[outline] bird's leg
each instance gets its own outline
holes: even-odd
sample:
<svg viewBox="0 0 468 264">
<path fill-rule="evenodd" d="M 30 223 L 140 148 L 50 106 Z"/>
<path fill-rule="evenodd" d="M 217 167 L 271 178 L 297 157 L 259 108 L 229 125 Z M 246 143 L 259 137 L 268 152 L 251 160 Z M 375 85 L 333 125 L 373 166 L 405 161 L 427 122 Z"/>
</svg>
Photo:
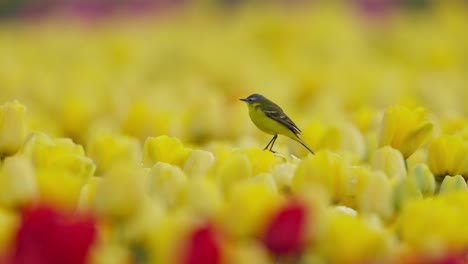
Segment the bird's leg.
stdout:
<svg viewBox="0 0 468 264">
<path fill-rule="evenodd" d="M 267 145 L 263 150 L 267 150 L 269 148 L 270 144 L 274 143 L 274 142 L 276 139 L 277 135 L 273 136 L 273 137 Z M 270 150 L 271 152 L 271 147 Z"/>
<path fill-rule="evenodd" d="M 273 153 L 277 153 L 276 152 L 272 150 L 274 144 L 278 136 L 277 133 L 273 138 L 271 143 L 270 148 L 269 150 Z"/>
</svg>

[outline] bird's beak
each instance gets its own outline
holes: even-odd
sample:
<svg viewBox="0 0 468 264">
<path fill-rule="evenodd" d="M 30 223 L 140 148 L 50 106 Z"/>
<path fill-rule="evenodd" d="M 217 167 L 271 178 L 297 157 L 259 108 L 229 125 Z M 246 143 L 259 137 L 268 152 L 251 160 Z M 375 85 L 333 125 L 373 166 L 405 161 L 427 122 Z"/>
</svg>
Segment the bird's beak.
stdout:
<svg viewBox="0 0 468 264">
<path fill-rule="evenodd" d="M 246 102 L 246 99 L 240 99 L 238 100 Z"/>
</svg>

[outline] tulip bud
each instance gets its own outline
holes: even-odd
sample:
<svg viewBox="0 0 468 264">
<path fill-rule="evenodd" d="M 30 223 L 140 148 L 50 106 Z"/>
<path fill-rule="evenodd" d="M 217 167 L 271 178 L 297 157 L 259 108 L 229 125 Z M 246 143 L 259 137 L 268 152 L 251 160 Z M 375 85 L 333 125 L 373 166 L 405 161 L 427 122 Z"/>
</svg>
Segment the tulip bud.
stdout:
<svg viewBox="0 0 468 264">
<path fill-rule="evenodd" d="M 362 218 L 343 213 L 334 212 L 330 212 L 325 226 L 320 238 L 317 242 L 325 257 L 331 263 L 366 263 L 370 260 L 376 259 L 385 255 L 388 251 L 388 245 L 384 231 L 380 228 L 371 226 L 365 222 Z"/>
<path fill-rule="evenodd" d="M 187 244 L 184 252 L 182 264 L 220 264 L 222 257 L 221 245 L 213 227 L 209 225 L 199 227 L 192 231 L 188 238 Z"/>
<path fill-rule="evenodd" d="M 411 176 L 415 181 L 419 189 L 421 190 L 422 194 L 426 196 L 434 194 L 436 188 L 436 184 L 434 176 L 427 165 L 425 164 L 417 164 L 413 169 L 411 173 Z"/>
<path fill-rule="evenodd" d="M 30 204 L 38 197 L 38 188 L 34 169 L 30 160 L 23 156 L 13 156 L 5 159 L 0 175 L 0 203 L 8 207 L 17 207 L 21 208 Z"/>
<path fill-rule="evenodd" d="M 226 202 L 222 212 L 222 222 L 226 229 L 229 235 L 235 238 L 245 238 L 259 235 L 261 228 L 266 222 L 269 215 L 276 210 L 282 200 L 282 197 L 272 192 L 265 185 L 251 182 L 247 182 L 245 183 L 238 183 L 233 186 L 232 190 Z M 242 214 L 238 213 L 242 210 Z"/>
<path fill-rule="evenodd" d="M 228 245 L 226 251 L 226 264 L 250 263 L 253 261 L 257 264 L 272 264 L 270 255 L 266 248 L 261 244 L 255 240 L 251 240 L 247 241 L 243 241 L 232 245 Z"/>
<path fill-rule="evenodd" d="M 397 183 L 394 189 L 394 197 L 395 209 L 398 210 L 402 208 L 403 208 L 404 204 L 411 200 L 415 200 L 422 199 L 422 193 L 417 184 L 416 183 L 415 179 L 414 179 L 410 177 L 406 177 L 406 178 L 402 180 Z"/>
<path fill-rule="evenodd" d="M 448 175 L 452 176 L 457 175 L 468 176 L 468 143 L 465 142 L 461 136 L 449 135 L 451 136 L 442 136 L 434 139 L 430 144 L 428 148 L 428 165 L 433 174 L 437 176 L 444 176 Z"/>
<path fill-rule="evenodd" d="M 359 208 L 361 212 L 366 213 L 376 213 L 381 216 L 387 218 L 391 216 L 393 212 L 392 199 L 392 190 L 390 182 L 385 174 L 381 171 L 377 171 L 370 174 L 365 183 L 363 190 L 358 194 L 359 200 Z"/>
<path fill-rule="evenodd" d="M 131 216 L 139 210 L 144 201 L 145 197 L 144 173 L 142 169 L 138 167 L 129 165 L 122 164 L 113 167 L 104 175 L 102 180 L 97 187 L 95 201 L 95 205 L 97 212 L 105 216 L 113 218 L 126 218 Z"/>
<path fill-rule="evenodd" d="M 0 157 L 7 155 L 11 155 L 17 152 L 22 145 L 25 138 L 26 129 L 26 125 L 25 114 L 26 110 L 25 106 L 21 104 L 17 101 L 13 101 L 4 104 L 0 106 Z"/>
<path fill-rule="evenodd" d="M 210 152 L 202 150 L 193 150 L 187 159 L 184 165 L 184 171 L 189 177 L 194 178 L 199 178 L 205 176 L 213 165 L 215 161 L 214 155 Z"/>
<path fill-rule="evenodd" d="M 187 178 L 183 171 L 179 167 L 169 164 L 161 162 L 157 162 L 151 169 L 149 173 L 149 177 L 148 182 L 150 190 L 150 195 L 154 198 L 158 199 L 169 208 L 179 207 L 184 204 L 186 200 Z"/>
<path fill-rule="evenodd" d="M 372 167 L 375 170 L 380 170 L 384 172 L 389 178 L 393 178 L 397 181 L 404 178 L 407 174 L 403 156 L 399 151 L 389 146 L 384 147 L 380 148 L 375 152 Z"/>
<path fill-rule="evenodd" d="M 121 162 L 132 163 L 137 164 L 141 162 L 141 147 L 139 142 L 137 139 L 126 136 L 107 134 L 99 134 L 92 137 L 88 144 L 87 151 L 88 154 L 96 164 L 99 173 L 102 173 L 115 164 Z"/>
<path fill-rule="evenodd" d="M 80 145 L 76 144 L 71 140 L 66 138 L 52 138 L 43 133 L 38 133 L 32 135 L 26 142 L 22 151 L 25 156 L 31 158 L 36 170 L 36 177 L 40 193 L 41 200 L 49 204 L 63 208 L 73 209 L 77 206 L 82 188 L 94 174 L 95 170 L 95 166 L 93 161 L 89 157 L 85 156 L 84 148 Z"/>
<path fill-rule="evenodd" d="M 220 184 L 224 191 L 228 191 L 233 185 L 235 183 L 242 180 L 242 179 L 246 179 L 252 176 L 252 166 L 247 156 L 243 154 L 238 152 L 234 152 L 229 155 L 223 159 L 219 160 L 215 174 L 216 179 Z"/>
<path fill-rule="evenodd" d="M 183 164 L 191 152 L 190 149 L 185 148 L 180 140 L 176 138 L 172 138 L 165 135 L 161 136 L 155 137 L 148 137 L 145 142 L 143 150 L 143 165 L 146 167 L 151 167 L 158 162 L 163 162 L 179 166 Z"/>
<path fill-rule="evenodd" d="M 348 195 L 350 191 L 351 165 L 345 160 L 339 156 L 329 151 L 319 151 L 313 156 L 309 156 L 300 162 L 297 168 L 292 181 L 292 187 L 293 191 L 297 191 L 303 186 L 310 184 L 318 184 L 327 188 L 330 192 L 330 196 L 335 200 L 342 199 Z"/>
<path fill-rule="evenodd" d="M 464 178 L 460 175 L 455 175 L 457 176 L 446 176 L 442 182 L 441 186 L 440 187 L 439 193 L 443 193 L 455 191 L 466 191 L 467 189 L 467 184 Z"/>
<path fill-rule="evenodd" d="M 16 236 L 14 255 L 11 263 L 36 263 L 36 261 L 41 261 L 38 263 L 61 263 L 80 264 L 85 263 L 91 247 L 97 236 L 95 220 L 91 217 L 78 215 L 66 215 L 46 207 L 38 207 L 28 211 L 23 214 L 22 220 Z"/>
<path fill-rule="evenodd" d="M 253 148 L 246 149 L 241 152 L 245 153 L 249 160 L 252 165 L 252 174 L 255 175 L 262 173 L 268 172 L 276 165 L 280 163 L 281 159 L 271 153 L 271 152 L 262 150 L 257 147 L 253 147 Z"/>
<path fill-rule="evenodd" d="M 425 140 L 432 135 L 433 125 L 427 121 L 426 112 L 423 108 L 411 109 L 401 106 L 390 106 L 385 112 L 383 118 L 379 141 L 379 147 L 386 146 L 388 145 L 400 151 L 405 159 L 412 155 L 425 141 Z"/>
<path fill-rule="evenodd" d="M 307 219 L 306 218 L 307 215 L 305 207 L 301 204 L 296 202 L 290 202 L 290 203 L 279 209 L 273 216 L 268 223 L 262 238 L 264 245 L 275 255 L 286 255 L 299 252 L 304 248 Z"/>
<path fill-rule="evenodd" d="M 14 239 L 15 233 L 18 227 L 20 220 L 18 216 L 14 213 L 10 211 L 0 207 L 0 227 L 1 225 L 0 232 L 0 255 L 3 255 L 6 251 L 11 249 L 11 245 L 15 242 Z"/>
</svg>

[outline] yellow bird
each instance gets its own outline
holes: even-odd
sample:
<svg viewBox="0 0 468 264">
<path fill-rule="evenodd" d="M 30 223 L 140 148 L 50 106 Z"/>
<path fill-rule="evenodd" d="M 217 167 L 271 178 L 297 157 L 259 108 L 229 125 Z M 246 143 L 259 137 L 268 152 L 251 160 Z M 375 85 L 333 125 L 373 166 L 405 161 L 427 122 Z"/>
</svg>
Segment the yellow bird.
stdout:
<svg viewBox="0 0 468 264">
<path fill-rule="evenodd" d="M 301 131 L 297 126 L 283 111 L 278 105 L 259 94 L 253 94 L 244 99 L 238 99 L 245 102 L 246 102 L 249 110 L 249 115 L 253 123 L 261 130 L 266 133 L 273 135 L 273 137 L 264 149 L 264 150 L 269 149 L 271 152 L 276 153 L 272 149 L 275 142 L 279 134 L 284 135 L 296 141 L 306 148 L 310 153 L 315 154 L 304 142 L 299 136 Z"/>
</svg>

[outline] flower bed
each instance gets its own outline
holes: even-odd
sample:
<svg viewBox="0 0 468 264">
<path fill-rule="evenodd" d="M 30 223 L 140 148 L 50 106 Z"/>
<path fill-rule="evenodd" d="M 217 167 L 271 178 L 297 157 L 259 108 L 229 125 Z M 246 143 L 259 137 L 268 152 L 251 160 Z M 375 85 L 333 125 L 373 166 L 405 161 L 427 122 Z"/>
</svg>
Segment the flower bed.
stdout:
<svg viewBox="0 0 468 264">
<path fill-rule="evenodd" d="M 143 21 L 116 21 L 82 24 L 56 18 L 34 25 L 24 22 L 11 22 L 0 27 L 0 101 L 0 263 L 189 263 L 465 263 L 468 250 L 468 232 L 463 223 L 468 217 L 468 198 L 466 179 L 468 175 L 468 74 L 468 43 L 466 11 L 452 3 L 438 5 L 430 14 L 418 15 L 397 11 L 383 21 L 369 21 L 339 6 L 323 7 L 291 13 L 275 10 L 258 13 L 252 8 L 230 13 L 230 20 L 208 12 L 203 16 L 194 13 Z M 261 150 L 271 137 L 257 130 L 250 121 L 244 104 L 237 100 L 255 92 L 261 93 L 279 104 L 303 131 L 302 138 L 317 154 L 313 155 L 296 142 L 280 137 L 275 146 L 276 154 Z"/>
</svg>

